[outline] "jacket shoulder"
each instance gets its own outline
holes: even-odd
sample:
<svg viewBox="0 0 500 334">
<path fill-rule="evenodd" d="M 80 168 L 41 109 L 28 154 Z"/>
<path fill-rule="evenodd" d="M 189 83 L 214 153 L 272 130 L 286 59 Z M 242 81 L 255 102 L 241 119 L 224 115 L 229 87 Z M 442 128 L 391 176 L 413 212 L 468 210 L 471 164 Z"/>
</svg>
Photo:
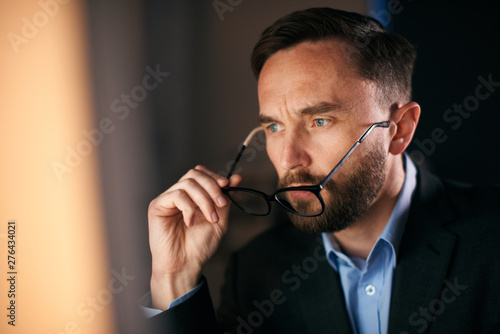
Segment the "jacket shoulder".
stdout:
<svg viewBox="0 0 500 334">
<path fill-rule="evenodd" d="M 500 185 L 471 184 L 449 180 L 443 180 L 443 185 L 447 192 L 449 199 L 457 211 L 459 216 L 477 222 L 500 222 Z M 500 226 L 498 223 L 496 225 Z"/>
</svg>

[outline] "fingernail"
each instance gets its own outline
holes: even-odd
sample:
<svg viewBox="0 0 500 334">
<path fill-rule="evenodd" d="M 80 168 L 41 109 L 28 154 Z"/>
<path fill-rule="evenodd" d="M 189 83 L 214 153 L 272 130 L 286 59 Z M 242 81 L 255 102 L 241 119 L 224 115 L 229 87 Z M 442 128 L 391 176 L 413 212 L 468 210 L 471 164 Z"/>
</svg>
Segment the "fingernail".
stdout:
<svg viewBox="0 0 500 334">
<path fill-rule="evenodd" d="M 219 206 L 223 207 L 224 206 L 227 204 L 227 200 L 222 196 L 220 196 L 220 198 L 219 196 L 217 200 L 219 205 Z"/>
<path fill-rule="evenodd" d="M 218 222 L 219 220 L 219 218 L 215 210 L 212 214 L 212 219 L 214 222 Z"/>
<path fill-rule="evenodd" d="M 227 179 L 225 178 L 219 178 L 218 181 L 217 181 L 220 186 L 224 186 L 227 182 Z"/>
</svg>

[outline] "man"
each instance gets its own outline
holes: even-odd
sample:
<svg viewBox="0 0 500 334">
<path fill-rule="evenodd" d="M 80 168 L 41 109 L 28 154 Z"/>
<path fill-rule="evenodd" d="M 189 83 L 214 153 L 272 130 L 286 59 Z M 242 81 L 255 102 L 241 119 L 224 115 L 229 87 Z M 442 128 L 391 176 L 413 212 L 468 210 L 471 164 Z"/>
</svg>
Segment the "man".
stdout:
<svg viewBox="0 0 500 334">
<path fill-rule="evenodd" d="M 281 224 L 260 236 L 233 256 L 227 271 L 221 306 L 216 318 L 205 279 L 201 273 L 203 265 L 214 253 L 227 228 L 230 199 L 242 208 L 247 209 L 238 199 L 238 194 L 256 195 L 253 191 L 236 189 L 242 177 L 234 174 L 227 179 L 202 166 L 190 170 L 174 185 L 151 203 L 148 214 L 152 257 L 151 306 L 159 311 L 149 320 L 165 333 L 436 333 L 500 332 L 499 282 L 500 277 L 499 210 L 500 191 L 494 187 L 478 187 L 443 181 L 417 168 L 404 153 L 412 138 L 420 116 L 420 106 L 411 100 L 411 78 L 415 54 L 414 48 L 404 38 L 386 31 L 374 18 L 327 8 L 316 8 L 290 14 L 276 22 L 263 33 L 253 52 L 252 65 L 258 81 L 259 120 L 266 134 L 266 149 L 279 177 L 279 190 L 274 198 L 289 213 L 291 224 Z"/>
</svg>

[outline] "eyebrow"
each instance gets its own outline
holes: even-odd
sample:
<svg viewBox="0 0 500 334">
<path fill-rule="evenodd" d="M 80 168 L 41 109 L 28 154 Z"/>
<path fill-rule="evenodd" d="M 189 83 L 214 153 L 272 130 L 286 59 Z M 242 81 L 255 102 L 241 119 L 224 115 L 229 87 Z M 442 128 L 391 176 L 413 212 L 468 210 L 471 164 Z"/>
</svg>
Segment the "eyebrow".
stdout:
<svg viewBox="0 0 500 334">
<path fill-rule="evenodd" d="M 298 115 L 313 115 L 329 113 L 333 112 L 337 112 L 345 108 L 340 105 L 326 102 L 322 102 L 318 104 L 301 109 L 298 113 Z M 272 117 L 266 115 L 260 114 L 259 117 L 259 124 L 274 123 L 278 121 Z"/>
</svg>

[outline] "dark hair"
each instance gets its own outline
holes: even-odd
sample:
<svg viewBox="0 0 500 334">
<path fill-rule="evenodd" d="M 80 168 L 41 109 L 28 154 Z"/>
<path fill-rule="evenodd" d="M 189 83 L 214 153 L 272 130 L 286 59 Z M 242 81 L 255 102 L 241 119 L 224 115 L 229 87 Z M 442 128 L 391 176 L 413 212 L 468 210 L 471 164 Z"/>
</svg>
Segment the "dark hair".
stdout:
<svg viewBox="0 0 500 334">
<path fill-rule="evenodd" d="M 253 51 L 251 58 L 252 69 L 257 80 L 266 60 L 275 53 L 294 46 L 305 41 L 317 41 L 329 39 L 338 39 L 347 61 L 353 61 L 361 77 L 375 82 L 379 88 L 381 95 L 380 101 L 391 107 L 394 103 L 407 102 L 411 100 L 411 80 L 416 54 L 415 48 L 402 36 L 389 32 L 383 25 L 373 18 L 359 14 L 330 8 L 312 8 L 292 13 L 278 20 L 263 32 Z"/>
</svg>

